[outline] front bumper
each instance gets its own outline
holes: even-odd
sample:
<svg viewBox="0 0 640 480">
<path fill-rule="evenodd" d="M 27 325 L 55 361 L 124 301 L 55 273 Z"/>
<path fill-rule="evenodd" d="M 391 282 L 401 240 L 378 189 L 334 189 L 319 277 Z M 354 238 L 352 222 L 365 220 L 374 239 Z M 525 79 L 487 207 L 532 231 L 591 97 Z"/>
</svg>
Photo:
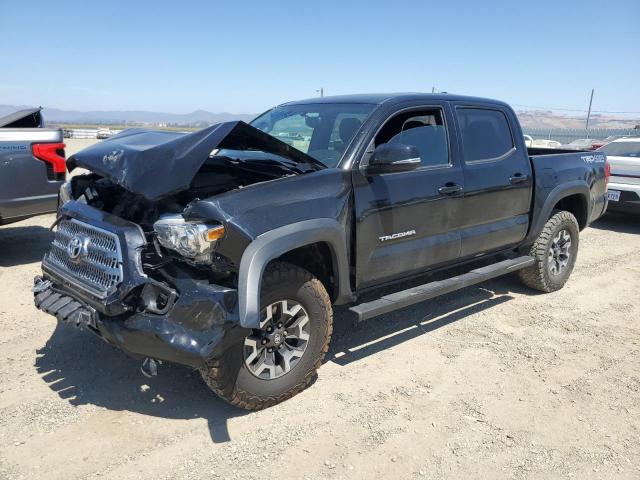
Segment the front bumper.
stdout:
<svg viewBox="0 0 640 480">
<path fill-rule="evenodd" d="M 204 366 L 208 360 L 219 357 L 228 347 L 248 334 L 237 322 L 236 303 L 233 292 L 226 288 L 189 282 L 185 280 L 180 281 L 180 296 L 166 313 L 160 314 L 142 311 L 114 316 L 105 315 L 63 285 L 54 283 L 51 278 L 35 277 L 34 282 L 34 302 L 37 308 L 58 318 L 61 323 L 85 328 L 100 336 L 103 340 L 136 358 L 148 357 L 198 368 Z"/>
</svg>

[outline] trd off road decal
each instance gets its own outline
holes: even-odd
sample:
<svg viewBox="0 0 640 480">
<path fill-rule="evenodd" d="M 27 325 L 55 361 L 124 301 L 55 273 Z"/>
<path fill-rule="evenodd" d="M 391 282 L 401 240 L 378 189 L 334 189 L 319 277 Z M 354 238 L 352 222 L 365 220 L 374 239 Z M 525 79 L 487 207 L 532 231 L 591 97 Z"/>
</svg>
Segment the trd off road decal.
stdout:
<svg viewBox="0 0 640 480">
<path fill-rule="evenodd" d="M 586 163 L 589 164 L 600 163 L 604 163 L 605 161 L 605 155 L 603 154 L 594 154 L 590 155 L 587 155 L 579 157 Z"/>
</svg>

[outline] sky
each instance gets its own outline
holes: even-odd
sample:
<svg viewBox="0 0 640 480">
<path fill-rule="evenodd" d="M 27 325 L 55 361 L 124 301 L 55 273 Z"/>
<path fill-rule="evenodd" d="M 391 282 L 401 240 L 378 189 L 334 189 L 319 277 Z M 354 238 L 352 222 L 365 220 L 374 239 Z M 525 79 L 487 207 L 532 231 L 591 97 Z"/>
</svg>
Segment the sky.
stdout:
<svg viewBox="0 0 640 480">
<path fill-rule="evenodd" d="M 592 108 L 596 111 L 640 113 L 640 0 L 526 1 L 373 1 L 216 1 L 110 0 L 105 2 L 0 0 L 0 104 L 33 105 L 79 110 L 145 110 L 185 113 L 200 109 L 216 112 L 256 113 L 286 101 L 318 96 L 317 90 L 322 87 L 326 95 L 357 93 L 436 90 L 501 99 L 520 109 L 543 107 L 574 114 L 587 109 L 591 88 L 596 89 Z"/>
</svg>

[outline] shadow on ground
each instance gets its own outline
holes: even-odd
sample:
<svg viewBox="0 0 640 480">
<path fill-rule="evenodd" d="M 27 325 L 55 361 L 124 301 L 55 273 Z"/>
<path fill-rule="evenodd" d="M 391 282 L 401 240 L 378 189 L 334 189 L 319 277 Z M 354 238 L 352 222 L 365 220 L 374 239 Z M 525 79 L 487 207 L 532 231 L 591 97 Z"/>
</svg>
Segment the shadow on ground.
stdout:
<svg viewBox="0 0 640 480">
<path fill-rule="evenodd" d="M 212 441 L 217 443 L 230 441 L 227 422 L 231 418 L 244 415 L 246 411 L 233 407 L 220 399 L 205 386 L 197 372 L 177 365 L 166 364 L 160 365 L 158 376 L 148 379 L 139 372 L 140 362 L 127 356 L 86 331 L 58 324 L 54 332 L 43 348 L 37 351 L 36 368 L 50 388 L 73 405 L 93 404 L 110 410 L 121 411 L 126 410 L 152 416 L 173 419 L 203 418 L 207 420 Z"/>
<path fill-rule="evenodd" d="M 426 334 L 481 311 L 487 310 L 513 299 L 512 292 L 531 294 L 537 294 L 520 284 L 515 274 L 485 282 L 478 286 L 470 287 L 409 307 L 382 316 L 358 323 L 347 308 L 335 309 L 334 337 L 326 360 L 343 366 L 422 335 Z M 409 284 L 401 288 L 409 288 L 413 285 Z"/>
<path fill-rule="evenodd" d="M 151 379 L 144 378 L 139 370 L 140 364 L 86 331 L 62 325 L 58 325 L 44 347 L 37 351 L 36 368 L 50 388 L 73 405 L 91 404 L 115 411 L 126 410 L 152 416 L 173 419 L 203 418 L 207 420 L 212 441 L 216 443 L 230 441 L 227 423 L 229 419 L 249 413 L 232 406 L 215 396 L 203 383 L 198 373 L 184 367 L 168 364 L 160 366 L 158 376 Z M 337 309 L 333 342 L 327 360 L 344 365 L 447 325 L 479 311 L 487 309 L 510 300 L 509 292 L 519 287 L 517 280 L 513 276 L 488 282 L 481 287 L 472 287 L 356 325 L 345 308 Z"/>
<path fill-rule="evenodd" d="M 592 224 L 589 227 L 601 230 L 607 230 L 621 233 L 640 234 L 640 216 L 636 215 L 616 212 L 609 212 Z"/>
<path fill-rule="evenodd" d="M 0 267 L 10 267 L 37 262 L 39 262 L 48 248 L 54 234 L 47 228 L 40 226 L 20 226 L 18 227 L 6 226 L 0 229 Z"/>
</svg>

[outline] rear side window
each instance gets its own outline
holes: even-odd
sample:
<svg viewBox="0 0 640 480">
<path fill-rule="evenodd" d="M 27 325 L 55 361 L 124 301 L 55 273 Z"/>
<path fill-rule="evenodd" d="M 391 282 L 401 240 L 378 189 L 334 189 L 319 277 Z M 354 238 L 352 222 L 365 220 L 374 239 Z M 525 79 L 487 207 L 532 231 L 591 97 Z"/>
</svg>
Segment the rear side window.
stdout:
<svg viewBox="0 0 640 480">
<path fill-rule="evenodd" d="M 460 128 L 463 145 L 465 162 L 471 162 L 494 159 L 502 156 L 510 151 L 514 146 L 510 128 L 505 114 L 498 110 L 464 107 L 455 109 Z"/>
</svg>

